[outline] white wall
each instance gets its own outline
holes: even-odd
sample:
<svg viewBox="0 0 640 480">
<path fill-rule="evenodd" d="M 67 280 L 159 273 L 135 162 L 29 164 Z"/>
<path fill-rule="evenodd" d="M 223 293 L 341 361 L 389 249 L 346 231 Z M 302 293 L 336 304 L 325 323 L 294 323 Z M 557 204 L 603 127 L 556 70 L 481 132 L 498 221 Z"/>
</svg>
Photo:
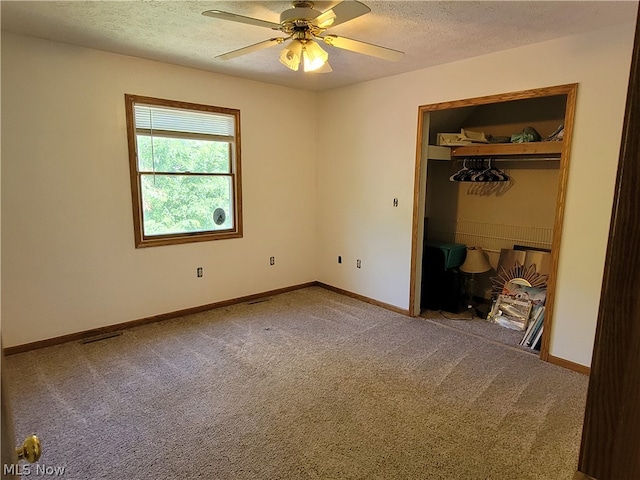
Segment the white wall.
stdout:
<svg viewBox="0 0 640 480">
<path fill-rule="evenodd" d="M 317 94 L 10 34 L 2 34 L 2 310 L 4 347 L 12 346 L 315 280 L 316 222 L 316 199 L 315 156 L 283 147 L 288 144 L 292 123 L 298 122 L 300 113 L 316 111 Z M 244 230 L 244 238 L 182 245 L 135 249 L 125 126 L 124 97 L 128 93 L 241 109 Z M 313 153 L 317 144 L 316 117 L 310 113 L 307 128 L 297 130 L 297 141 Z M 204 266 L 204 278 L 196 278 L 196 267 Z M 268 266 L 271 255 L 276 256 L 276 266 Z"/>
<path fill-rule="evenodd" d="M 631 22 L 608 29 L 519 48 L 322 93 L 320 97 L 319 127 L 322 150 L 318 166 L 319 191 L 318 196 L 319 233 L 318 280 L 403 308 L 408 308 L 411 251 L 412 209 L 418 106 L 494 94 L 579 82 L 574 134 L 558 279 L 555 317 L 550 350 L 552 355 L 584 365 L 590 364 L 593 345 L 619 149 L 635 23 Z M 355 258 L 362 258 L 362 270 L 355 269 Z M 392 208 L 393 197 L 399 197 L 400 207 Z M 347 263 L 337 264 L 336 255 L 342 255 Z"/>
</svg>

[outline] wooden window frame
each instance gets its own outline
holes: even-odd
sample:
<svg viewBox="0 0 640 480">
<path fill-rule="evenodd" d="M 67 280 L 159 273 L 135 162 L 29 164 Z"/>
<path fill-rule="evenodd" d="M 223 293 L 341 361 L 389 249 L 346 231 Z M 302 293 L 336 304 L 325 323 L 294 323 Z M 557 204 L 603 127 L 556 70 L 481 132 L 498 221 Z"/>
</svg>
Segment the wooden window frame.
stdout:
<svg viewBox="0 0 640 480">
<path fill-rule="evenodd" d="M 236 109 L 184 102 L 129 94 L 125 94 L 125 107 L 127 128 L 128 150 L 134 226 L 135 247 L 138 248 L 237 238 L 243 238 L 242 214 L 241 150 L 240 141 L 240 110 Z M 230 145 L 231 150 L 230 161 L 230 174 L 216 174 L 231 178 L 233 191 L 232 206 L 234 220 L 232 229 L 216 231 L 208 231 L 155 235 L 145 235 L 143 220 L 142 194 L 141 179 L 145 171 L 140 171 L 138 167 L 136 130 L 134 108 L 136 104 L 161 107 L 166 107 L 191 111 L 229 115 L 234 117 L 234 141 Z M 154 136 L 167 136 L 171 138 L 202 138 L 197 134 L 191 134 L 178 132 L 154 131 Z M 171 175 L 185 175 L 195 177 L 203 174 L 193 173 L 171 173 Z"/>
</svg>

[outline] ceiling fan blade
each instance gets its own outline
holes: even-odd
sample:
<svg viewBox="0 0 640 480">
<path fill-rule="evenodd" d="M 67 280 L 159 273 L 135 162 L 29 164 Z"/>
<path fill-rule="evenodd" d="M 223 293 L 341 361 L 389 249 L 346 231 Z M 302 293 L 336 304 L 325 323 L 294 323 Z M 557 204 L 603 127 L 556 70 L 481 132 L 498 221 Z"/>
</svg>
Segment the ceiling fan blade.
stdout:
<svg viewBox="0 0 640 480">
<path fill-rule="evenodd" d="M 283 43 L 288 38 L 278 37 L 277 38 L 273 38 L 245 47 L 223 54 L 216 56 L 215 58 L 226 60 L 232 59 L 243 55 L 255 52 L 274 45 Z"/>
<path fill-rule="evenodd" d="M 314 19 L 314 24 L 324 28 L 329 28 L 341 24 L 365 14 L 369 13 L 371 10 L 369 7 L 358 1 L 352 0 L 347 0 L 340 3 L 334 7 L 324 12 Z"/>
<path fill-rule="evenodd" d="M 379 58 L 390 61 L 400 61 L 404 56 L 404 52 L 399 51 L 376 45 L 368 43 L 334 35 L 327 35 L 320 38 L 327 44 L 331 46 Z"/>
<path fill-rule="evenodd" d="M 275 30 L 279 30 L 281 26 L 277 23 L 230 13 L 218 10 L 209 10 L 202 12 L 202 15 L 220 19 L 233 21 L 246 24 L 263 27 L 269 28 Z"/>
</svg>

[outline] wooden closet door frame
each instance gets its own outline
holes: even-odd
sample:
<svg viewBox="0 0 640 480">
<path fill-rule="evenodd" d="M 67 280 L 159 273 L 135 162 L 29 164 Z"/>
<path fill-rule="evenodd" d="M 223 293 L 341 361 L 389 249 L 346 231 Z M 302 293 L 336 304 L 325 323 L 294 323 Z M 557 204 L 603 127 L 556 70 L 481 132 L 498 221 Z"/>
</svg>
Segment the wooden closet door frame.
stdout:
<svg viewBox="0 0 640 480">
<path fill-rule="evenodd" d="M 418 280 L 421 276 L 418 271 L 421 267 L 421 251 L 424 234 L 422 226 L 424 217 L 424 207 L 427 187 L 426 168 L 427 160 L 423 154 L 427 147 L 423 142 L 425 130 L 424 114 L 427 113 L 456 108 L 561 95 L 566 95 L 566 102 L 564 124 L 564 138 L 561 156 L 553 234 L 550 268 L 548 283 L 545 316 L 545 327 L 543 333 L 540 354 L 540 359 L 588 374 L 589 368 L 549 355 L 549 348 L 553 322 L 556 282 L 565 205 L 566 189 L 568 176 L 575 110 L 578 84 L 575 83 L 467 99 L 420 106 L 418 110 L 418 124 L 416 158 L 414 183 L 412 243 L 409 312 L 416 317 L 420 314 L 419 292 L 420 286 Z"/>
<path fill-rule="evenodd" d="M 592 361 L 578 471 L 574 479 L 594 478 L 599 480 L 640 479 L 640 369 L 640 299 L 638 293 L 640 281 L 640 9 L 636 22 L 636 29 L 618 169 L 609 238 Z"/>
</svg>

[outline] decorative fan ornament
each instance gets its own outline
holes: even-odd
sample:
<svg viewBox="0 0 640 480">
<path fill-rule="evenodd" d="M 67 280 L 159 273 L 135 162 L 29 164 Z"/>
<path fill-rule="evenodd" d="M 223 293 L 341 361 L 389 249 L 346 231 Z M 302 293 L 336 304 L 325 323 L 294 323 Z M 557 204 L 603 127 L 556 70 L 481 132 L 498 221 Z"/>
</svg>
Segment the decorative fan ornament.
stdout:
<svg viewBox="0 0 640 480">
<path fill-rule="evenodd" d="M 546 288 L 548 279 L 548 275 L 544 274 L 540 274 L 536 272 L 536 265 L 532 264 L 526 267 L 517 262 L 514 266 L 508 269 L 501 267 L 500 271 L 497 277 L 491 277 L 490 279 L 492 283 L 492 296 L 495 297 L 503 293 L 503 290 L 506 283 L 513 282 L 532 287 L 542 288 Z"/>
<path fill-rule="evenodd" d="M 213 215 L 213 219 L 215 224 L 219 226 L 219 225 L 223 225 L 226 219 L 226 213 L 224 209 L 219 207 L 214 210 Z"/>
<path fill-rule="evenodd" d="M 326 30 L 370 12 L 370 8 L 360 2 L 353 0 L 346 0 L 324 12 L 315 9 L 312 1 L 292 1 L 293 8 L 284 11 L 280 16 L 280 23 L 272 22 L 217 10 L 209 10 L 201 13 L 205 16 L 268 28 L 284 33 L 287 37 L 276 37 L 242 48 L 216 56 L 216 58 L 227 60 L 290 41 L 280 53 L 280 63 L 297 72 L 301 62 L 305 72 L 327 73 L 333 71 L 328 62 L 328 53 L 321 48 L 318 41 L 331 46 L 391 61 L 398 61 L 404 57 L 403 52 L 372 44 L 335 35 L 323 35 Z"/>
</svg>

